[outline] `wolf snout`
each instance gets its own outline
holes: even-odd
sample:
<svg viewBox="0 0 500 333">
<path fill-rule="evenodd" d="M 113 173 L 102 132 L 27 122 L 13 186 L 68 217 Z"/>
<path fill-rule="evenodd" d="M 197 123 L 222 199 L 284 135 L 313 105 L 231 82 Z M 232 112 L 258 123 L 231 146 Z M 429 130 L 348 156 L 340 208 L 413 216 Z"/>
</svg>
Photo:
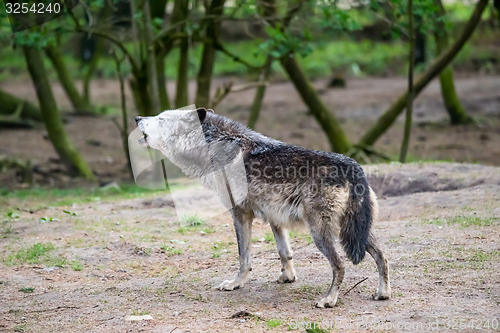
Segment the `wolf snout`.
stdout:
<svg viewBox="0 0 500 333">
<path fill-rule="evenodd" d="M 138 124 L 140 121 L 141 120 L 144 118 L 140 116 L 136 116 L 135 119 L 136 124 Z"/>
</svg>

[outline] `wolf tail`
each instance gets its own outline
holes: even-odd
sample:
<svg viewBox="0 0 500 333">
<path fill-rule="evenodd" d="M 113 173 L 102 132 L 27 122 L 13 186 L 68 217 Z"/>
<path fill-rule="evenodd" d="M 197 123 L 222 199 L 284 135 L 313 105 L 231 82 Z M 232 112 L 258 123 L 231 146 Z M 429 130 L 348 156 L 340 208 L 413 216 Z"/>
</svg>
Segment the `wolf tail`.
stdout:
<svg viewBox="0 0 500 333">
<path fill-rule="evenodd" d="M 363 184 L 352 187 L 346 214 L 341 224 L 340 235 L 341 243 L 348 257 L 354 264 L 358 264 L 364 259 L 366 251 L 366 247 L 369 241 L 371 224 L 376 218 L 378 210 L 376 195 L 364 180 Z"/>
</svg>

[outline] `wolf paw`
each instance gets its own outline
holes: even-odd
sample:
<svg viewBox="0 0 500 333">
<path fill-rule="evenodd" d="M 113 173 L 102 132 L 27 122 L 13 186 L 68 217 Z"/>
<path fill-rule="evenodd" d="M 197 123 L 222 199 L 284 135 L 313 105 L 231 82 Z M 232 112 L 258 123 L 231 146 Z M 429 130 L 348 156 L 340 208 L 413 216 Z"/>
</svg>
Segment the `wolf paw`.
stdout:
<svg viewBox="0 0 500 333">
<path fill-rule="evenodd" d="M 227 280 L 223 282 L 219 285 L 218 289 L 222 291 L 230 291 L 241 288 L 239 287 L 241 286 L 242 288 L 242 283 L 241 285 L 239 280 L 238 282 L 235 278 L 235 280 Z"/>
<path fill-rule="evenodd" d="M 337 301 L 337 297 L 327 296 L 321 299 L 316 303 L 316 307 L 321 308 L 332 308 L 336 305 Z"/>
<path fill-rule="evenodd" d="M 297 279 L 296 275 L 294 274 L 286 274 L 286 272 L 283 272 L 279 277 L 277 280 L 278 283 L 292 283 L 296 281 Z"/>
<path fill-rule="evenodd" d="M 377 290 L 377 292 L 372 295 L 372 299 L 375 300 L 386 300 L 390 298 L 390 291 L 381 291 Z"/>
</svg>

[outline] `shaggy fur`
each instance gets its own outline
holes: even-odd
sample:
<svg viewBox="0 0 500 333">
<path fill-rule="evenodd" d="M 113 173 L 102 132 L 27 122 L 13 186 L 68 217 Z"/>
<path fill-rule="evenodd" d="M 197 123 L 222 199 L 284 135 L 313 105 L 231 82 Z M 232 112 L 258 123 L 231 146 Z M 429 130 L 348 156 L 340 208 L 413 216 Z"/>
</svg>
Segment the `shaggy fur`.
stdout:
<svg viewBox="0 0 500 333">
<path fill-rule="evenodd" d="M 242 287 L 247 281 L 251 266 L 250 248 L 252 220 L 256 215 L 270 224 L 276 241 L 282 265 L 282 272 L 278 279 L 280 283 L 296 281 L 296 277 L 293 265 L 293 254 L 288 241 L 288 229 L 302 224 L 307 226 L 318 249 L 324 254 L 331 264 L 333 276 L 332 284 L 328 294 L 315 304 L 319 307 L 333 307 L 337 301 L 339 289 L 344 276 L 344 265 L 335 248 L 335 240 L 339 238 L 348 258 L 355 264 L 361 263 L 367 251 L 377 263 L 380 279 L 379 286 L 373 298 L 379 300 L 390 298 L 390 288 L 388 264 L 371 231 L 371 225 L 376 219 L 378 210 L 376 196 L 369 186 L 363 170 L 357 162 L 343 155 L 329 152 L 315 151 L 287 144 L 267 137 L 251 130 L 239 123 L 202 108 L 193 111 L 166 111 L 155 117 L 136 117 L 137 125 L 145 135 L 144 140 L 151 148 L 158 149 L 189 176 L 201 179 L 202 183 L 219 193 L 229 190 L 230 198 L 221 198 L 232 214 L 239 250 L 240 270 L 234 279 L 222 282 L 218 289 L 231 290 Z M 234 192 L 239 190 L 228 183 L 224 167 L 231 165 L 243 158 L 246 180 L 245 197 L 235 200 Z M 218 171 L 224 178 L 208 177 Z"/>
</svg>

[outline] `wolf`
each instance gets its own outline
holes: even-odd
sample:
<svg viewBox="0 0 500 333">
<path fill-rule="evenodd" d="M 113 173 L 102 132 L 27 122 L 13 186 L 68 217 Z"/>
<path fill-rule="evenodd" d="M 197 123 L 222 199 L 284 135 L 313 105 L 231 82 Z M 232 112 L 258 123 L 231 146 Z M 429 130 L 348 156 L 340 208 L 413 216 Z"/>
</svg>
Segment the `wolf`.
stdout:
<svg viewBox="0 0 500 333">
<path fill-rule="evenodd" d="M 252 223 L 255 216 L 269 223 L 275 238 L 282 267 L 277 283 L 291 283 L 297 279 L 293 261 L 293 252 L 289 245 L 288 230 L 304 225 L 308 228 L 315 244 L 319 250 L 329 261 L 333 275 L 331 286 L 327 294 L 316 302 L 317 307 L 322 308 L 335 306 L 345 271 L 344 264 L 336 248 L 336 241 L 340 241 L 347 257 L 355 264 L 361 263 L 367 251 L 376 262 L 379 275 L 379 285 L 372 298 L 376 300 L 389 299 L 391 293 L 388 261 L 379 247 L 371 228 L 373 223 L 377 220 L 378 208 L 376 195 L 370 187 L 361 166 L 354 160 L 341 154 L 311 150 L 285 143 L 265 136 L 250 129 L 239 123 L 205 108 L 198 108 L 194 110 L 169 110 L 152 117 L 136 117 L 136 124 L 145 136 L 139 140 L 148 147 L 159 150 L 188 176 L 199 178 L 208 188 L 217 186 L 204 176 L 222 165 L 227 165 L 239 158 L 244 162 L 247 191 L 244 199 L 232 202 L 229 209 L 232 216 L 237 239 L 240 267 L 234 279 L 223 281 L 217 289 L 228 291 L 243 287 L 249 278 L 249 273 L 252 269 L 250 252 Z"/>
</svg>

